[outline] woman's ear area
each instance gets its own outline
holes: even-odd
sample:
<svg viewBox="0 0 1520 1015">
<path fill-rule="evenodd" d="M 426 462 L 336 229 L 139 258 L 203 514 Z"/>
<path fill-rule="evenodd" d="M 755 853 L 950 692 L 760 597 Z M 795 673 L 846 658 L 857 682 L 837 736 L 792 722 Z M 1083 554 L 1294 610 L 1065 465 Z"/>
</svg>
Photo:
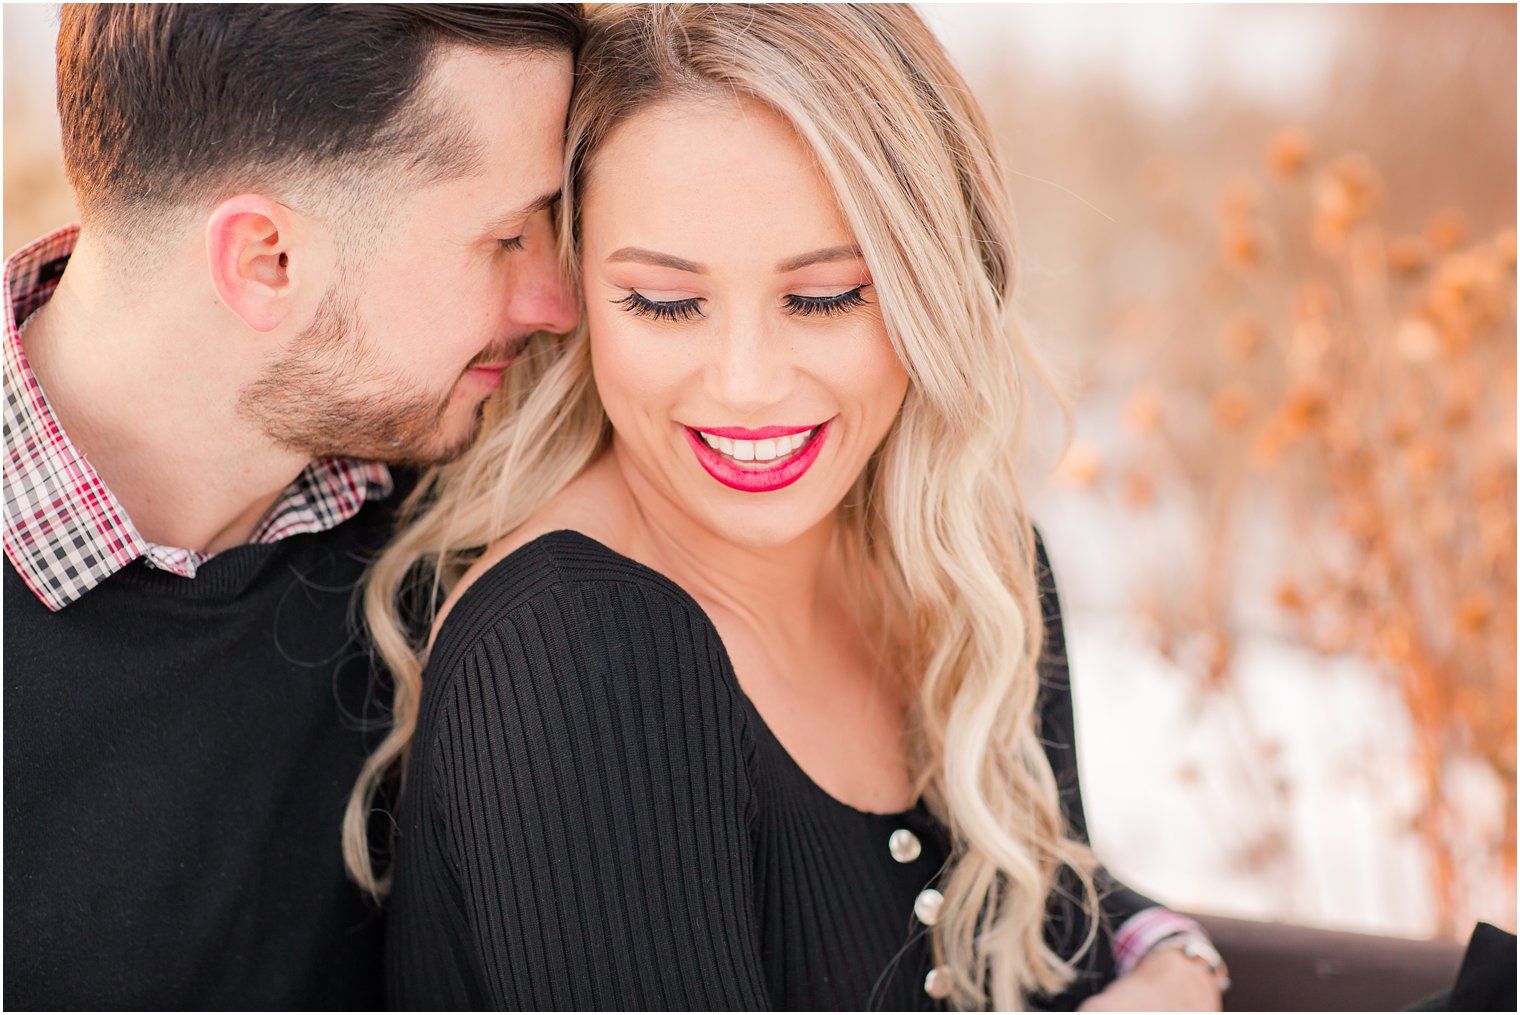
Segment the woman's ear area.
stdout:
<svg viewBox="0 0 1520 1015">
<path fill-rule="evenodd" d="M 213 287 L 225 306 L 255 332 L 274 331 L 287 319 L 298 302 L 315 286 L 319 292 L 326 290 L 323 245 L 304 216 L 278 201 L 264 195 L 244 193 L 225 200 L 214 208 L 207 222 L 206 239 L 207 260 Z"/>
</svg>

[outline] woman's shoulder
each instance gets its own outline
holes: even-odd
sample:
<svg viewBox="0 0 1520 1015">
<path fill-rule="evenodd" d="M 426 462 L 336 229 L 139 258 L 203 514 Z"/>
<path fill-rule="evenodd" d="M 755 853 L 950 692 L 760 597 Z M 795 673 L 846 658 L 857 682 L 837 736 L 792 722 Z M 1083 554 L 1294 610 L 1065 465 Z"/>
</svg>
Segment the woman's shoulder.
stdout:
<svg viewBox="0 0 1520 1015">
<path fill-rule="evenodd" d="M 710 800 L 726 799 L 745 811 L 753 752 L 753 730 L 715 631 L 695 603 L 670 581 L 580 532 L 558 530 L 530 539 L 479 576 L 440 631 L 426 669 L 413 761 L 421 772 L 418 791 L 436 796 L 451 785 L 538 785 L 541 804 L 592 809 L 596 815 L 666 799 L 669 787 L 700 783 Z M 587 779 L 611 789 L 593 791 Z"/>
<path fill-rule="evenodd" d="M 731 695 L 735 686 L 719 637 L 702 608 L 676 583 L 624 553 L 636 518 L 610 459 L 605 456 L 487 550 L 455 587 L 435 624 L 425 687 L 457 681 L 463 668 L 476 683 L 510 683 L 510 689 L 542 687 L 547 695 L 572 684 L 600 691 L 600 686 L 647 696 L 705 697 Z"/>
<path fill-rule="evenodd" d="M 750 780 L 754 731 L 716 632 L 695 603 L 670 581 L 580 532 L 558 530 L 530 539 L 479 576 L 439 632 L 425 671 L 413 761 L 432 774 L 421 780 L 436 792 L 460 778 L 540 782 L 551 769 L 566 800 L 579 799 L 581 780 L 594 772 L 615 781 L 623 803 L 660 799 L 660 785 L 684 785 L 703 771 L 717 773 L 741 805 Z"/>
<path fill-rule="evenodd" d="M 457 667 L 460 656 L 478 649 L 482 640 L 521 639 L 528 636 L 547 637 L 542 661 L 613 666 L 610 656 L 636 648 L 659 652 L 667 643 L 709 639 L 712 630 L 704 612 L 684 590 L 663 575 L 617 552 L 599 539 L 577 529 L 561 528 L 516 538 L 511 547 L 492 554 L 490 561 L 473 569 L 468 585 L 451 598 L 447 615 L 441 618 L 429 657 L 429 671 L 446 672 Z M 565 637 L 551 637 L 551 628 L 560 631 Z"/>
<path fill-rule="evenodd" d="M 436 642 L 460 602 L 482 598 L 475 586 L 485 580 L 486 599 L 499 606 L 502 595 L 511 597 L 543 591 L 539 580 L 549 576 L 565 577 L 566 568 L 559 565 L 567 563 L 573 576 L 577 562 L 584 562 L 586 553 L 576 554 L 572 548 L 567 562 L 563 557 L 564 544 L 563 533 L 577 534 L 598 546 L 592 549 L 612 558 L 618 555 L 610 548 L 620 544 L 618 518 L 616 489 L 608 482 L 605 465 L 598 461 L 571 481 L 569 485 L 509 532 L 492 542 L 456 582 L 433 619 L 431 638 Z"/>
<path fill-rule="evenodd" d="M 737 685 L 719 636 L 701 606 L 676 583 L 626 552 L 635 540 L 637 517 L 611 460 L 605 455 L 488 550 L 456 585 L 438 618 L 423 693 L 439 703 L 441 686 L 466 681 L 473 683 L 477 702 L 503 693 L 534 694 L 574 714 L 600 696 L 632 694 L 648 699 L 705 702 L 725 729 L 738 728 Z M 612 726 L 635 710 L 597 711 L 598 726 Z M 646 717 L 646 727 L 657 730 L 663 723 Z M 587 715 L 578 719 L 589 730 Z"/>
</svg>

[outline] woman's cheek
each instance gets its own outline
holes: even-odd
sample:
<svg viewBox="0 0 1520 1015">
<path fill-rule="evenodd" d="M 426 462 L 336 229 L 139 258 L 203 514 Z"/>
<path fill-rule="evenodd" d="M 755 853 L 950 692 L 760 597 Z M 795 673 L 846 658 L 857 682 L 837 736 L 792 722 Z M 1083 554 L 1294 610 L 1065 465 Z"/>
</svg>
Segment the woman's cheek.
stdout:
<svg viewBox="0 0 1520 1015">
<path fill-rule="evenodd" d="M 678 343 L 660 340 L 659 336 L 633 322 L 618 319 L 619 315 L 615 312 L 590 315 L 592 365 L 594 379 L 603 403 L 615 427 L 623 429 L 632 414 L 642 407 L 647 412 L 657 409 L 663 402 L 662 396 L 678 366 Z"/>
<path fill-rule="evenodd" d="M 868 415 L 880 426 L 883 435 L 900 408 L 909 383 L 909 377 L 889 339 L 879 317 L 862 323 L 849 342 L 839 344 L 840 351 L 848 349 L 848 361 L 829 365 L 830 375 L 848 379 L 853 390 L 854 400 L 866 406 Z"/>
</svg>

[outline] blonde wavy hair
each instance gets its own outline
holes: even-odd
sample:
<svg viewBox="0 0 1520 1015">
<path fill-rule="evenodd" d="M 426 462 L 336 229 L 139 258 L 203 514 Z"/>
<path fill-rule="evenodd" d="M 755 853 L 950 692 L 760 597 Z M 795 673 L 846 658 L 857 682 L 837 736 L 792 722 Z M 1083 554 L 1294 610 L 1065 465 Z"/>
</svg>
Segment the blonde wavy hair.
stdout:
<svg viewBox="0 0 1520 1015">
<path fill-rule="evenodd" d="M 606 139 L 632 114 L 669 99 L 741 96 L 767 103 L 809 144 L 864 254 L 892 343 L 911 380 L 899 418 L 840 508 L 840 537 L 863 612 L 888 634 L 894 665 L 917 680 L 909 724 L 910 766 L 916 789 L 956 843 L 932 940 L 937 962 L 951 977 L 950 1003 L 962 1009 L 1020 1009 L 1029 994 L 1058 992 L 1071 982 L 1075 957 L 1062 958 L 1043 939 L 1047 903 L 1071 872 L 1088 915 L 1084 953 L 1097 934 L 1096 860 L 1063 821 L 1057 786 L 1035 724 L 1042 636 L 1033 533 L 1019 497 L 1015 469 L 1029 380 L 1047 380 L 1013 317 L 1013 217 L 985 118 L 938 42 L 908 5 L 831 4 L 757 5 L 680 4 L 593 7 L 591 36 L 580 56 L 570 118 L 561 233 L 566 272 L 577 277 L 578 201 Z M 524 522 L 607 448 L 611 431 L 593 382 L 585 327 L 568 338 L 538 341 L 490 403 L 482 437 L 462 459 L 427 474 L 402 510 L 408 524 L 372 569 L 363 604 L 374 643 L 395 678 L 393 725 L 354 789 L 345 823 L 345 856 L 355 881 L 378 897 L 389 888 L 372 863 L 366 827 L 377 787 L 404 764 L 418 711 L 425 643 L 411 640 L 403 616 L 404 590 L 423 572 L 435 604 L 488 545 Z"/>
</svg>

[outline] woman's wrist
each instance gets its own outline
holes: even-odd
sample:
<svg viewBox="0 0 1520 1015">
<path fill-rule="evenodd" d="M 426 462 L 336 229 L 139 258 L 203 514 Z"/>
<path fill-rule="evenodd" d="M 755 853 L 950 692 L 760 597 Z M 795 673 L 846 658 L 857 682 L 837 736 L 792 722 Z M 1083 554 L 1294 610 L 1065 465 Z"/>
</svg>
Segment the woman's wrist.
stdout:
<svg viewBox="0 0 1520 1015">
<path fill-rule="evenodd" d="M 1211 969 L 1203 963 L 1188 957 L 1177 947 L 1155 948 L 1137 964 L 1129 977 L 1149 982 L 1156 997 L 1165 999 L 1163 1007 L 1184 1011 L 1216 1011 L 1222 1008 L 1222 992 Z"/>
<path fill-rule="evenodd" d="M 1185 956 L 1178 947 L 1154 949 L 1141 958 L 1126 975 L 1119 977 L 1101 992 L 1083 1001 L 1077 1008 L 1082 1011 L 1219 1011 L 1222 1005 L 1222 996 L 1215 984 L 1213 974 L 1205 964 Z"/>
<path fill-rule="evenodd" d="M 1207 936 L 1198 931 L 1184 931 L 1166 937 L 1151 947 L 1150 955 L 1162 951 L 1173 951 L 1194 962 L 1208 973 L 1214 986 L 1221 995 L 1229 990 L 1231 983 L 1228 968 L 1222 957 Z"/>
</svg>

